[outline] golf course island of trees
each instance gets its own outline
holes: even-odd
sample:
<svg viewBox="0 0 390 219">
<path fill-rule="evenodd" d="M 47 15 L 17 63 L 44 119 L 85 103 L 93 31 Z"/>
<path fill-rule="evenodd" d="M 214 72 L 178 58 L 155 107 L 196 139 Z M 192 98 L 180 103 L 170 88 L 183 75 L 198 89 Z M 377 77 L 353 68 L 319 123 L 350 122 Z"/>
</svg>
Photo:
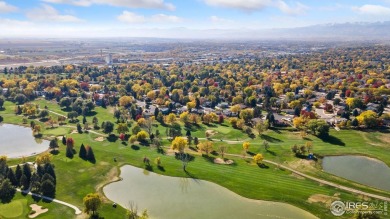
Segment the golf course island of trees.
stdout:
<svg viewBox="0 0 390 219">
<path fill-rule="evenodd" d="M 355 155 L 377 159 L 390 166 L 390 111 L 388 107 L 388 98 L 390 94 L 390 48 L 385 46 L 335 48 L 306 55 L 286 55 L 263 59 L 232 62 L 221 64 L 200 64 L 186 65 L 179 63 L 168 65 L 129 64 L 102 67 L 85 65 L 71 65 L 47 67 L 22 66 L 0 70 L 0 123 L 30 127 L 35 141 L 45 142 L 49 145 L 45 152 L 18 157 L 9 156 L 0 149 L 0 218 L 24 218 L 32 215 L 41 218 L 148 218 L 153 209 L 137 209 L 137 199 L 127 205 L 120 205 L 104 196 L 103 187 L 120 179 L 120 167 L 130 165 L 163 175 L 204 180 L 215 183 L 247 198 L 287 203 L 309 212 L 319 218 L 332 218 L 329 205 L 336 200 L 365 201 L 384 201 L 390 198 L 390 191 L 361 183 L 323 171 L 323 162 L 328 156 Z M 364 218 L 360 214 L 340 216 L 340 218 Z M 386 218 L 386 215 L 371 215 L 371 218 Z M 123 195 L 132 196 L 124 191 Z M 5 140 L 0 145 L 7 145 Z"/>
</svg>

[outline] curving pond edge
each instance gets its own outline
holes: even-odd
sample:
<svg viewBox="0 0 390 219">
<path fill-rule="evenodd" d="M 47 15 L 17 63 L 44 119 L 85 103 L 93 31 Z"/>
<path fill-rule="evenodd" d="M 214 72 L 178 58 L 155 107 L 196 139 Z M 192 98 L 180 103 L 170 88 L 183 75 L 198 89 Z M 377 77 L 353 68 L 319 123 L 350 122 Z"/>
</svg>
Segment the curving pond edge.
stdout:
<svg viewBox="0 0 390 219">
<path fill-rule="evenodd" d="M 214 183 L 202 180 L 196 180 L 189 178 L 172 177 L 145 171 L 145 170 L 129 165 L 125 165 L 120 168 L 120 177 L 124 180 L 112 182 L 104 186 L 102 190 L 106 197 L 128 209 L 130 202 L 134 202 L 137 206 L 139 210 L 147 209 L 149 214 L 152 218 L 253 218 L 318 218 L 310 213 L 292 205 L 284 203 L 249 199 L 241 196 L 225 188 Z"/>
<path fill-rule="evenodd" d="M 322 167 L 325 172 L 332 174 L 336 176 L 362 184 L 368 186 L 387 191 L 390 191 L 390 168 L 387 164 L 380 160 L 373 158 L 365 156 L 359 155 L 340 155 L 338 156 L 325 156 L 322 161 Z"/>
</svg>

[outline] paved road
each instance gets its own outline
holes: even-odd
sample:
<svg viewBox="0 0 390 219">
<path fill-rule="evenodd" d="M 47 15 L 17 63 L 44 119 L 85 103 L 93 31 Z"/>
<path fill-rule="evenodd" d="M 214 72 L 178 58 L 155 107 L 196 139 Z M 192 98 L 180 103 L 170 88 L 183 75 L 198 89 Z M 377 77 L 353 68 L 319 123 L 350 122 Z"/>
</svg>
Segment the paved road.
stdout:
<svg viewBox="0 0 390 219">
<path fill-rule="evenodd" d="M 55 199 L 38 194 L 33 193 L 29 192 L 27 193 L 27 191 L 23 191 L 20 189 L 15 189 L 19 192 L 21 192 L 26 193 L 29 195 L 34 196 L 47 200 L 51 202 L 55 202 L 60 204 L 71 208 L 75 210 L 75 214 L 77 215 L 82 213 L 82 211 L 77 207 L 69 203 Z"/>
</svg>

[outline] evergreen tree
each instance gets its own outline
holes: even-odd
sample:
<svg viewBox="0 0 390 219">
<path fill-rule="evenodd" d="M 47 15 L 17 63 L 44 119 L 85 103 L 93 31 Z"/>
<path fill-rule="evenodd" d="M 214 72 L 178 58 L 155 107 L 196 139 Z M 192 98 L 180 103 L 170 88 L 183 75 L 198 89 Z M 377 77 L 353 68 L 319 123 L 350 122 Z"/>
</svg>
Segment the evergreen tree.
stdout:
<svg viewBox="0 0 390 219">
<path fill-rule="evenodd" d="M 53 181 L 55 185 L 56 181 L 56 175 L 52 164 L 48 163 L 46 163 L 44 167 L 45 173 L 46 174 L 48 174 L 55 180 Z"/>
<path fill-rule="evenodd" d="M 66 157 L 67 157 L 72 159 L 74 156 L 74 155 L 73 151 L 71 147 L 66 147 Z"/>
<path fill-rule="evenodd" d="M 54 197 L 55 191 L 55 186 L 53 182 L 49 180 L 45 180 L 41 182 L 41 191 L 42 195 L 49 197 Z"/>
<path fill-rule="evenodd" d="M 19 164 L 18 164 L 15 171 L 15 177 L 18 184 L 19 186 L 20 179 L 23 173 L 21 168 Z"/>
<path fill-rule="evenodd" d="M 18 185 L 18 181 L 16 179 L 14 172 L 10 167 L 7 174 L 7 177 L 10 181 L 13 186 L 17 186 Z"/>
<path fill-rule="evenodd" d="M 29 188 L 30 182 L 25 174 L 23 174 L 20 179 L 20 182 L 19 183 L 22 190 L 27 190 Z"/>
<path fill-rule="evenodd" d="M 194 143 L 196 147 L 199 143 L 199 140 L 196 136 L 194 139 Z"/>
<path fill-rule="evenodd" d="M 23 166 L 23 174 L 26 175 L 26 176 L 28 180 L 28 182 L 30 182 L 31 176 L 32 175 L 30 166 L 28 165 L 30 164 L 25 163 Z"/>
<path fill-rule="evenodd" d="M 80 124 L 81 123 L 77 123 L 77 129 L 78 133 L 82 134 L 80 133 L 82 133 L 82 128 Z"/>
<path fill-rule="evenodd" d="M 355 127 L 359 126 L 359 123 L 357 119 L 355 117 L 352 121 L 351 125 Z"/>
<path fill-rule="evenodd" d="M 40 191 L 40 177 L 37 173 L 33 173 L 31 177 L 30 188 L 31 188 L 31 192 L 35 193 L 39 193 Z"/>
<path fill-rule="evenodd" d="M 79 157 L 85 160 L 86 158 L 87 152 L 84 145 L 82 144 L 81 144 L 79 153 Z"/>
<path fill-rule="evenodd" d="M 55 180 L 50 174 L 46 173 L 45 173 L 41 179 L 41 182 L 48 180 L 54 183 L 55 181 Z"/>
<path fill-rule="evenodd" d="M 63 145 L 66 145 L 66 140 L 67 140 L 65 136 L 64 137 L 63 135 L 62 140 Z"/>
<path fill-rule="evenodd" d="M 6 203 L 10 202 L 13 198 L 15 194 L 16 190 L 12 185 L 10 181 L 7 179 L 6 179 L 0 182 L 0 201 L 4 203 Z"/>
<path fill-rule="evenodd" d="M 92 149 L 90 146 L 87 146 L 86 150 L 87 152 L 86 156 L 87 160 L 93 163 L 97 162 L 96 161 L 93 150 Z"/>
<path fill-rule="evenodd" d="M 40 165 L 37 165 L 37 175 L 38 173 L 39 177 L 42 177 L 43 176 L 45 172 L 44 168 Z"/>
</svg>

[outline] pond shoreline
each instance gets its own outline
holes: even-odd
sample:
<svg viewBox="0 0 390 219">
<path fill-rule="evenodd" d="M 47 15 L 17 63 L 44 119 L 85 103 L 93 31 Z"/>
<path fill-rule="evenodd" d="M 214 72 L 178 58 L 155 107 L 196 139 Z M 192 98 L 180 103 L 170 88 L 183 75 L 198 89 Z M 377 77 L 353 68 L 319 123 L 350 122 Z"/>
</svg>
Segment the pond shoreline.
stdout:
<svg viewBox="0 0 390 219">
<path fill-rule="evenodd" d="M 107 193 L 110 189 L 114 188 L 113 183 L 119 183 L 118 180 L 123 179 L 122 185 L 117 185 L 114 187 L 121 186 L 128 186 L 132 183 L 128 179 L 138 182 L 125 190 L 129 195 L 131 190 L 142 191 L 145 193 L 141 197 L 148 196 L 149 190 L 155 189 L 152 193 L 161 199 L 163 203 L 168 206 L 175 205 L 173 204 L 164 202 L 164 197 L 166 197 L 168 192 L 170 196 L 178 195 L 173 201 L 177 199 L 181 200 L 179 195 L 183 192 L 183 188 L 175 188 L 177 187 L 171 188 L 171 184 L 177 184 L 183 187 L 182 183 L 184 183 L 184 193 L 191 196 L 192 200 L 199 200 L 198 194 L 203 194 L 202 198 L 206 203 L 211 199 L 206 197 L 211 194 L 211 191 L 216 194 L 212 198 L 224 197 L 222 201 L 210 202 L 213 204 L 216 209 L 220 209 L 219 203 L 235 203 L 239 201 L 240 205 L 249 206 L 249 212 L 244 211 L 240 212 L 236 212 L 236 214 L 244 212 L 250 218 L 259 218 L 252 215 L 260 212 L 264 217 L 272 215 L 286 216 L 286 214 L 290 216 L 295 213 L 295 218 L 299 218 L 305 215 L 305 218 L 317 218 L 310 212 L 302 209 L 289 203 L 264 200 L 259 200 L 247 198 L 236 193 L 216 183 L 205 180 L 196 180 L 196 182 L 191 180 L 193 178 L 187 178 L 163 175 L 153 172 L 148 171 L 147 176 L 142 175 L 144 170 L 146 169 L 137 167 L 128 164 L 124 164 L 120 167 L 117 167 L 121 170 L 117 172 L 120 176 L 117 180 L 108 182 L 103 187 L 103 193 L 107 199 L 120 205 L 125 208 L 123 199 L 127 199 L 127 197 L 122 197 L 119 192 L 119 200 L 112 199 L 112 196 Z M 160 190 L 157 189 L 144 184 L 149 184 L 149 181 L 156 183 L 160 186 Z M 132 198 L 134 198 L 140 202 L 146 202 L 137 196 L 137 192 L 133 191 Z M 178 213 L 173 210 L 173 212 L 163 212 L 167 218 L 172 217 L 166 215 Z M 137 185 L 146 186 L 147 190 L 139 189 Z M 148 205 L 154 205 L 153 200 L 147 200 Z M 213 214 L 223 214 L 225 213 L 217 210 Z M 204 190 L 205 188 L 207 192 L 198 192 Z M 162 207 L 158 205 L 160 212 Z M 131 174 L 131 179 L 129 178 L 129 174 Z M 283 212 L 279 211 L 284 208 Z M 278 211 L 274 209 L 278 207 Z M 148 180 L 144 177 L 149 177 Z M 269 208 L 271 210 L 264 210 Z M 226 211 L 230 211 L 228 208 Z"/>
<path fill-rule="evenodd" d="M 45 152 L 49 151 L 49 141 L 44 138 L 37 138 L 32 134 L 32 130 L 28 127 L 30 126 L 8 123 L 2 123 L 0 126 L 0 137 L 2 138 L 2 142 L 0 144 L 1 151 L 2 151 L 0 155 L 4 155 L 11 159 L 16 159 L 32 157 L 36 156 Z"/>
<path fill-rule="evenodd" d="M 323 171 L 334 176 L 339 177 L 345 180 L 378 190 L 388 192 L 390 192 L 390 187 L 388 183 L 390 180 L 390 166 L 384 162 L 378 159 L 367 156 L 359 155 L 350 155 L 345 155 L 327 156 L 323 158 L 321 165 Z M 376 174 L 377 171 L 383 174 Z M 365 171 L 364 175 L 360 174 Z"/>
</svg>

